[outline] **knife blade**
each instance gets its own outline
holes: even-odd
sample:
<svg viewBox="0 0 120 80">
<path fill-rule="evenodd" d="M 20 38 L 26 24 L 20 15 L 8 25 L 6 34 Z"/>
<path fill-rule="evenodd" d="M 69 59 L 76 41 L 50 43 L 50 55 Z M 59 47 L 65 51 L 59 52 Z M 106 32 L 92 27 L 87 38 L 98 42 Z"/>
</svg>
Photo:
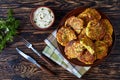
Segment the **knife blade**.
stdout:
<svg viewBox="0 0 120 80">
<path fill-rule="evenodd" d="M 37 64 L 38 64 L 33 58 L 27 55 L 20 50 L 21 49 L 16 48 L 17 52 L 26 59 L 36 65 Z M 40 67 L 40 65 L 38 65 L 36 66 Z"/>
<path fill-rule="evenodd" d="M 46 67 L 37 63 L 36 60 L 31 57 L 20 50 L 21 49 L 16 48 L 16 51 L 22 56 L 26 59 L 40 68 L 42 69 L 40 70 L 43 70 L 47 72 L 51 75 L 55 75 L 55 73 L 54 73 Z"/>
</svg>

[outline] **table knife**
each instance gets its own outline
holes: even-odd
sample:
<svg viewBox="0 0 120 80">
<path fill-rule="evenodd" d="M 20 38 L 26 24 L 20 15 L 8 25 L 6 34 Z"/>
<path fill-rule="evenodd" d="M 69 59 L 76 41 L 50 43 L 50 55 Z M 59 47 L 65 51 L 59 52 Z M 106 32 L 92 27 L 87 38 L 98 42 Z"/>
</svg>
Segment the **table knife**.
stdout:
<svg viewBox="0 0 120 80">
<path fill-rule="evenodd" d="M 54 73 L 46 67 L 37 63 L 36 60 L 31 57 L 20 50 L 21 49 L 16 48 L 16 51 L 22 56 L 29 61 L 34 64 L 38 67 L 42 69 L 41 70 L 45 71 L 51 75 L 55 75 L 55 73 Z"/>
</svg>

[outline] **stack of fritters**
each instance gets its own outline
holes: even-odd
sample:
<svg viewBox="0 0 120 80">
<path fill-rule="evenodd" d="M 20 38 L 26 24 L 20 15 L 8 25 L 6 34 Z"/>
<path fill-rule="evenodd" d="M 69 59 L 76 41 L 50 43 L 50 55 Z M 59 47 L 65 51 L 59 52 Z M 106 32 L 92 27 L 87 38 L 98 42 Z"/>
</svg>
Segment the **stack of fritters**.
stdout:
<svg viewBox="0 0 120 80">
<path fill-rule="evenodd" d="M 68 58 L 69 59 L 73 59 L 75 58 L 82 62 L 86 64 L 93 64 L 96 59 L 101 59 L 107 55 L 108 48 L 112 45 L 112 36 L 113 30 L 112 26 L 109 21 L 110 20 L 104 19 L 103 20 L 100 14 L 96 9 L 88 8 L 87 9 L 78 15 L 76 16 L 72 16 L 68 18 L 63 26 L 58 30 L 57 35 L 57 40 L 61 45 L 65 47 L 64 52 L 65 50 L 65 54 Z"/>
</svg>

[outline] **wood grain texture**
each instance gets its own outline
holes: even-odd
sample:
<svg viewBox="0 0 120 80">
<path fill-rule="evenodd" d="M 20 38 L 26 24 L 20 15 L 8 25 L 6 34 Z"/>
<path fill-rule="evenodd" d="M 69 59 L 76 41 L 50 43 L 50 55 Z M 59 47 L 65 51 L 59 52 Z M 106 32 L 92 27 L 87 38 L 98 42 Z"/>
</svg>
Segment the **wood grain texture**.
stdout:
<svg viewBox="0 0 120 80">
<path fill-rule="evenodd" d="M 115 31 L 116 39 L 115 44 L 110 56 L 103 62 L 99 65 L 95 67 L 93 67 L 80 79 L 77 78 L 73 75 L 61 67 L 57 65 L 53 67 L 50 66 L 46 64 L 35 55 L 33 53 L 31 50 L 26 48 L 23 43 L 19 39 L 15 38 L 14 42 L 8 44 L 1 54 L 0 57 L 0 80 L 119 80 L 120 78 L 120 32 L 120 0 L 0 0 L 0 18 L 5 18 L 7 14 L 7 10 L 11 7 L 14 11 L 14 16 L 21 21 L 21 24 L 18 30 L 18 35 L 23 37 L 32 43 L 36 48 L 39 52 L 43 52 L 42 51 L 46 45 L 43 40 L 53 31 L 57 28 L 57 26 L 62 18 L 64 17 L 66 13 L 73 9 L 77 7 L 90 7 L 99 9 L 101 11 L 107 15 L 110 19 L 113 25 Z M 32 9 L 38 6 L 47 6 L 51 8 L 54 11 L 56 19 L 55 18 L 55 22 L 53 25 L 50 29 L 45 31 L 41 31 L 36 29 L 31 25 L 29 16 Z M 15 50 L 16 45 L 20 47 L 23 51 L 32 56 L 40 63 L 45 65 L 58 74 L 58 76 L 51 76 L 46 73 L 43 72 L 34 65 L 30 63 L 22 57 L 20 55 L 19 56 Z"/>
</svg>

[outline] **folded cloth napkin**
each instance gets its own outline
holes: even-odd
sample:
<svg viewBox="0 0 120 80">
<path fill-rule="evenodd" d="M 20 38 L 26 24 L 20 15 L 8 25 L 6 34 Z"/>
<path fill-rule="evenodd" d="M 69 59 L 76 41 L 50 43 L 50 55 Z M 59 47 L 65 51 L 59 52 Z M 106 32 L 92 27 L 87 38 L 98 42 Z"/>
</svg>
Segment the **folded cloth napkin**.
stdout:
<svg viewBox="0 0 120 80">
<path fill-rule="evenodd" d="M 42 53 L 49 58 L 55 62 L 59 65 L 61 66 L 73 74 L 79 78 L 81 78 L 83 74 L 85 74 L 90 68 L 91 67 L 86 67 L 74 65 L 72 64 L 67 60 L 63 57 L 59 50 L 56 39 L 56 29 L 48 38 L 44 40 L 47 45 L 44 49 Z"/>
</svg>

